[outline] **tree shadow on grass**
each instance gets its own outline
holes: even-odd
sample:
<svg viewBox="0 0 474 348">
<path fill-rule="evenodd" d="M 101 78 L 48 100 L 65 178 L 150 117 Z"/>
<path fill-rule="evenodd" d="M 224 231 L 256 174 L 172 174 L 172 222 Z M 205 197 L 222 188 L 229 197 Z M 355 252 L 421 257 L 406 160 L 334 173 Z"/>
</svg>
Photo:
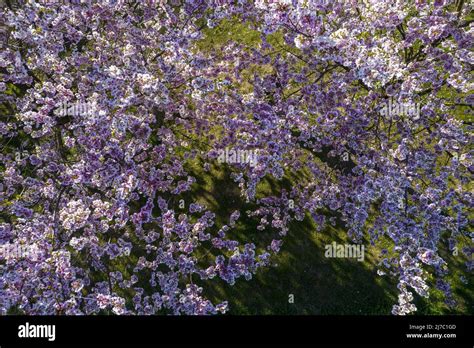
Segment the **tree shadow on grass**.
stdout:
<svg viewBox="0 0 474 348">
<path fill-rule="evenodd" d="M 346 314 L 389 314 L 397 296 L 396 284 L 376 274 L 375 261 L 366 245 L 366 258 L 362 263 L 354 259 L 325 257 L 325 245 L 334 242 L 345 244 L 351 242 L 341 227 L 327 228 L 323 231 L 317 233 L 315 224 L 308 217 L 301 222 L 292 223 L 279 254 L 273 257 L 271 266 L 259 270 L 252 280 L 238 279 L 233 287 L 219 279 L 203 283 L 205 294 L 214 304 L 228 300 L 231 315 L 240 315 L 285 314 L 291 315 Z M 243 201 L 236 183 L 229 179 L 230 171 L 225 167 L 215 167 L 208 173 L 194 173 L 197 179 L 196 189 L 190 194 L 190 198 L 205 203 L 209 209 L 216 213 L 216 223 L 219 227 L 226 223 L 229 216 L 234 210 L 239 210 L 243 216 L 231 237 L 242 242 L 253 242 L 258 246 L 267 244 L 276 235 L 256 230 L 256 222 L 245 218 L 245 212 L 251 205 Z M 276 193 L 288 186 L 288 182 L 279 183 L 269 180 L 267 190 Z"/>
<path fill-rule="evenodd" d="M 228 299 L 230 307 L 230 314 L 248 314 L 252 315 L 267 314 L 314 315 L 323 314 L 389 314 L 396 298 L 396 288 L 394 284 L 376 275 L 375 270 L 370 270 L 370 266 L 352 259 L 325 258 L 324 253 L 325 240 L 331 239 L 339 243 L 343 241 L 337 230 L 315 233 L 311 223 L 306 220 L 301 223 L 292 225 L 280 252 L 274 259 L 273 266 L 269 268 L 259 270 L 251 281 L 238 280 L 233 287 L 221 281 L 213 282 L 208 289 L 211 298 L 218 302 Z M 326 238 L 320 238 L 323 233 Z M 290 303 L 292 298 L 294 303 Z"/>
</svg>

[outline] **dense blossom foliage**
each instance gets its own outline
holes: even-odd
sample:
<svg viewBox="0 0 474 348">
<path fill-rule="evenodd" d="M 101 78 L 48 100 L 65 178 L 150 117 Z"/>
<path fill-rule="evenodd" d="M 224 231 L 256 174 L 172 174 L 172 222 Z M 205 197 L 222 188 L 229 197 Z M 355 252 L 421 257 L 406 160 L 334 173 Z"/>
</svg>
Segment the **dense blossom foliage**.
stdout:
<svg viewBox="0 0 474 348">
<path fill-rule="evenodd" d="M 469 186 L 473 170 L 470 124 L 465 117 L 472 109 L 472 82 L 468 78 L 473 62 L 473 29 L 469 5 L 463 1 L 421 1 L 213 0 L 153 0 L 80 2 L 8 1 L 0 13 L 3 28 L 0 58 L 2 102 L 0 176 L 0 245 L 24 245 L 35 251 L 25 256 L 0 253 L 0 312 L 34 314 L 92 314 L 105 311 L 117 314 L 211 314 L 227 312 L 227 303 L 211 303 L 201 285 L 217 277 L 231 284 L 249 279 L 283 247 L 290 223 L 312 217 L 320 230 L 329 224 L 342 224 L 353 242 L 391 241 L 380 257 L 378 273 L 398 279 L 399 299 L 392 312 L 399 315 L 414 312 L 413 291 L 422 296 L 429 295 L 429 276 L 454 306 L 450 284 L 444 279 L 450 268 L 440 253 L 441 248 L 467 258 L 466 271 L 474 269 L 468 211 L 474 201 Z M 220 152 L 228 148 L 258 152 L 257 164 L 238 163 L 221 164 L 241 191 L 243 199 L 255 208 L 247 211 L 236 210 L 227 218 L 228 224 L 217 225 L 215 211 L 187 197 L 199 179 L 191 174 L 189 163 L 200 163 L 204 171 L 215 165 Z M 269 237 L 266 245 L 234 239 L 232 233 L 242 218 L 257 220 L 255 229 Z M 258 187 L 267 177 L 282 182 L 288 173 L 301 173 L 289 188 L 264 196 Z M 232 36 L 213 45 L 204 46 L 220 28 L 242 26 L 253 40 Z M 398 111 L 380 112 L 390 101 L 390 105 L 418 104 L 419 114 Z"/>
</svg>

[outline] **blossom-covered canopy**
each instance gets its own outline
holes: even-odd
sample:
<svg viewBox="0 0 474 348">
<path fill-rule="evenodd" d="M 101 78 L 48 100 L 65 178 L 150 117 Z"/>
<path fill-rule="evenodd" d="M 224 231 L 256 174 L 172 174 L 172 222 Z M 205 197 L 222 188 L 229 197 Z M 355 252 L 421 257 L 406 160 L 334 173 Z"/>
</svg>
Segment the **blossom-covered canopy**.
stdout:
<svg viewBox="0 0 474 348">
<path fill-rule="evenodd" d="M 212 0 L 85 1 L 8 1 L 0 11 L 2 43 L 0 54 L 2 113 L 0 124 L 0 246 L 28 246 L 28 256 L 11 253 L 0 254 L 0 312 L 34 314 L 91 314 L 110 310 L 117 314 L 213 314 L 227 311 L 227 303 L 211 303 L 200 285 L 217 277 L 231 284 L 250 279 L 259 268 L 266 266 L 284 244 L 290 222 L 311 217 L 322 231 L 326 225 L 342 224 L 353 242 L 375 244 L 386 241 L 377 272 L 398 279 L 399 301 L 393 308 L 394 315 L 414 312 L 413 292 L 428 297 L 431 277 L 453 305 L 450 284 L 444 279 L 450 267 L 439 252 L 441 248 L 468 258 L 467 270 L 472 271 L 472 233 L 469 229 L 468 211 L 472 206 L 472 113 L 472 80 L 468 80 L 474 64 L 472 10 L 465 1 L 422 1 Z M 252 208 L 246 211 L 235 210 L 224 223 L 217 223 L 216 211 L 194 200 L 190 192 L 200 181 L 191 168 L 207 170 L 216 165 L 226 168 L 225 174 L 239 187 L 243 198 Z M 256 230 L 268 237 L 266 245 L 234 238 L 232 232 L 241 219 L 254 219 Z M 257 163 L 218 163 L 217 158 L 224 149 L 255 151 L 258 155 Z M 281 188 L 269 194 L 258 189 L 268 177 L 282 183 Z M 299 173 L 288 188 L 283 183 L 289 174 Z"/>
</svg>

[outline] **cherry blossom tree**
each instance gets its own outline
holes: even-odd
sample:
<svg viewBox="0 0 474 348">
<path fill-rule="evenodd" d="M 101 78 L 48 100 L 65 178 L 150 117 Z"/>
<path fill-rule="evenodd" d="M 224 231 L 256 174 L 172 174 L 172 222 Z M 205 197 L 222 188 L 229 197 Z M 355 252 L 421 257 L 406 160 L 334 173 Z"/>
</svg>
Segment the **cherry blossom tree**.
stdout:
<svg viewBox="0 0 474 348">
<path fill-rule="evenodd" d="M 116 314 L 213 314 L 227 312 L 227 302 L 213 303 L 206 297 L 201 285 L 217 277 L 231 284 L 250 279 L 259 268 L 266 266 L 284 243 L 290 222 L 311 217 L 322 231 L 326 225 L 342 224 L 353 242 L 391 242 L 382 252 L 378 273 L 398 279 L 399 301 L 391 312 L 404 315 L 415 311 L 413 292 L 428 297 L 430 278 L 443 291 L 449 304 L 455 304 L 446 276 L 450 267 L 439 251 L 447 244 L 447 251 L 467 257 L 466 272 L 472 271 L 473 236 L 468 215 L 473 199 L 470 185 L 473 169 L 471 142 L 472 82 L 468 78 L 473 62 L 473 31 L 471 9 L 465 1 L 388 1 L 192 0 L 67 2 L 11 0 L 1 9 L 2 45 L 0 56 L 2 103 L 0 181 L 0 245 L 29 247 L 27 255 L 0 254 L 0 313 L 78 315 L 112 311 Z M 191 173 L 191 164 L 199 164 L 205 172 L 214 165 L 225 167 L 251 209 L 233 212 L 224 224 L 216 224 L 216 212 L 187 196 L 200 179 Z M 235 239 L 232 232 L 241 218 L 256 220 L 256 229 L 266 236 L 266 244 Z M 292 172 L 301 174 L 291 187 L 266 195 L 258 190 L 268 177 L 281 182 Z M 259 159 L 255 163 L 239 161 L 219 165 L 217 158 L 226 150 L 253 151 Z M 231 35 L 234 27 L 244 28 L 245 37 Z"/>
</svg>

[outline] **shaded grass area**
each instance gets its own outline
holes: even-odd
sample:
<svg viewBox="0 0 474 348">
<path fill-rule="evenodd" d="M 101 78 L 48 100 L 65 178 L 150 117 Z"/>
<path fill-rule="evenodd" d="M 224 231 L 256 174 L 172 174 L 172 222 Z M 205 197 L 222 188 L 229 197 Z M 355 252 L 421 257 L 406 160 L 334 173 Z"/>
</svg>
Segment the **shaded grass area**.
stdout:
<svg viewBox="0 0 474 348">
<path fill-rule="evenodd" d="M 341 259 L 331 259 L 324 257 L 324 245 L 336 240 L 339 244 L 344 242 L 338 230 L 332 229 L 316 233 L 314 227 L 307 219 L 301 223 L 293 224 L 278 256 L 274 257 L 272 267 L 260 270 L 254 278 L 247 282 L 243 281 L 237 282 L 233 287 L 221 282 L 214 283 L 210 291 L 211 296 L 218 300 L 228 300 L 231 308 L 231 314 L 367 314 L 388 313 L 395 297 L 395 292 L 386 289 L 395 289 L 394 284 L 390 284 L 370 270 L 362 263 L 355 260 Z M 294 301 L 290 302 L 292 296 Z"/>
<path fill-rule="evenodd" d="M 340 244 L 351 243 L 343 226 L 330 227 L 318 232 L 315 223 L 307 216 L 302 222 L 293 222 L 279 254 L 273 257 L 271 266 L 259 270 L 252 280 L 238 279 L 233 287 L 219 279 L 203 283 L 205 295 L 214 303 L 228 301 L 231 315 L 259 315 L 274 314 L 287 315 L 370 314 L 389 315 L 393 306 L 397 301 L 398 291 L 396 287 L 396 279 L 386 276 L 382 277 L 376 274 L 380 246 L 371 246 L 366 239 L 365 261 L 360 262 L 355 259 L 325 258 L 325 245 L 335 242 Z M 228 216 L 235 210 L 240 210 L 243 216 L 249 205 L 242 200 L 238 186 L 229 177 L 225 166 L 213 167 L 210 172 L 203 172 L 200 165 L 195 165 L 191 170 L 197 181 L 188 199 L 202 203 L 216 213 L 216 222 L 219 227 L 227 223 Z M 465 275 L 471 285 L 473 281 L 472 276 L 468 276 L 462 259 L 446 254 L 445 259 L 449 261 L 452 274 L 449 278 L 453 285 L 453 291 L 458 302 L 458 306 L 452 310 L 444 304 L 441 292 L 435 289 L 430 292 L 430 297 L 426 299 L 415 296 L 415 303 L 418 308 L 417 314 L 473 314 L 473 289 L 459 280 L 459 275 Z M 254 242 L 258 247 L 272 239 L 267 233 L 256 231 L 256 222 L 243 219 L 234 231 L 232 237 L 242 242 Z M 257 192 L 275 192 L 292 183 L 285 179 L 282 185 L 266 180 Z"/>
</svg>

